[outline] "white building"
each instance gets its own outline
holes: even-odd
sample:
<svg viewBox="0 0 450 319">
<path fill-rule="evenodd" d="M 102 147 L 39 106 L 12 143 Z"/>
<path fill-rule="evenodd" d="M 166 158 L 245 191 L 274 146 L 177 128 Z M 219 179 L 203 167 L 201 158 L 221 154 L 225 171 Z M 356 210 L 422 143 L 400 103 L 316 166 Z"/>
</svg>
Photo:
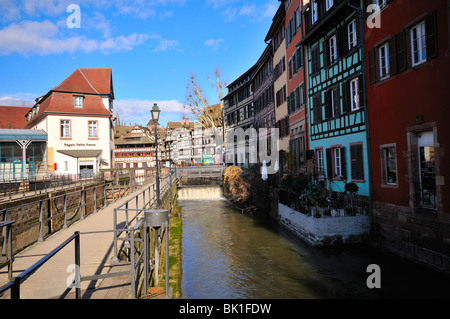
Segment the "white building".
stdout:
<svg viewBox="0 0 450 319">
<path fill-rule="evenodd" d="M 113 122 L 113 105 L 114 95 L 112 77 L 112 72 L 110 68 L 101 68 L 97 69 L 78 69 L 59 85 L 40 98 L 36 99 L 36 103 L 27 114 L 27 122 L 25 129 L 41 129 L 48 133 L 48 155 L 49 171 L 58 174 L 80 174 L 84 175 L 98 172 L 102 169 L 110 169 L 113 162 L 114 139 Z"/>
</svg>

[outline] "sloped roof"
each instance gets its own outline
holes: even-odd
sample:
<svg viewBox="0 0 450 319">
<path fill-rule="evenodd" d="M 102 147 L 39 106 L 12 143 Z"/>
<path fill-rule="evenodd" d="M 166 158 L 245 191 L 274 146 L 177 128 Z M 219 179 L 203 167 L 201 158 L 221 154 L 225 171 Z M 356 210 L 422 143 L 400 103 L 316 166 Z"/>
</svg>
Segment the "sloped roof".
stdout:
<svg viewBox="0 0 450 319">
<path fill-rule="evenodd" d="M 64 92 L 79 93 L 93 94 L 108 95 L 113 92 L 112 81 L 112 73 L 111 68 L 79 68 L 74 72 L 59 85 L 52 89 L 52 91 Z"/>
<path fill-rule="evenodd" d="M 30 107 L 5 106 L 0 106 L 0 128 L 4 128 L 6 129 L 10 127 L 12 129 L 21 129 L 25 126 L 26 122 L 26 115 L 30 109 Z"/>
</svg>

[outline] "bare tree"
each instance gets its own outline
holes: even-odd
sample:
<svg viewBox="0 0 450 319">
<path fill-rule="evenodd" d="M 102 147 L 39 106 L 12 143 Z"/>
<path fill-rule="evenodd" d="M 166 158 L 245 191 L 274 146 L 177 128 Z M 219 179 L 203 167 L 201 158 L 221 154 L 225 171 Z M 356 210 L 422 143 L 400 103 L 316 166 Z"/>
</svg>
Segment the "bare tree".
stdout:
<svg viewBox="0 0 450 319">
<path fill-rule="evenodd" d="M 202 89 L 200 88 L 194 75 L 192 75 L 186 89 L 186 95 L 187 105 L 182 106 L 193 115 L 194 120 L 200 121 L 204 127 L 213 128 L 221 127 L 223 118 L 223 103 L 222 99 L 224 95 L 224 91 L 226 87 L 226 83 L 221 81 L 220 76 L 220 72 L 217 68 L 215 72 L 215 80 L 213 80 L 209 77 L 206 78 L 211 82 L 212 86 L 216 92 L 219 100 L 218 104 L 210 105 L 206 98 L 204 97 Z"/>
</svg>

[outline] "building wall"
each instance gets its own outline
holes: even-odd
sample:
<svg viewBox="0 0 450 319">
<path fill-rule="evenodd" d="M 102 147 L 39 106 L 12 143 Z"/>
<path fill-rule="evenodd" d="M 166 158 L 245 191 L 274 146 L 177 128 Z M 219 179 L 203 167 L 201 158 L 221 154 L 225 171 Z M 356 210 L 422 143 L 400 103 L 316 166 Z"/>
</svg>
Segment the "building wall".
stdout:
<svg viewBox="0 0 450 319">
<path fill-rule="evenodd" d="M 109 118 L 104 118 L 96 117 L 49 115 L 42 121 L 35 126 L 35 128 L 45 130 L 48 134 L 49 159 L 53 158 L 56 165 L 56 172 L 62 174 L 79 174 L 79 160 L 75 158 L 59 153 L 58 150 L 101 150 L 102 153 L 97 160 L 88 159 L 94 163 L 94 172 L 99 172 L 100 166 L 100 158 L 108 162 L 108 166 L 103 166 L 100 168 L 111 168 L 111 153 L 113 150 L 114 143 L 112 138 L 111 123 Z M 60 120 L 70 120 L 71 124 L 71 139 L 61 139 Z M 98 139 L 89 139 L 89 134 L 88 121 L 98 121 Z"/>
<path fill-rule="evenodd" d="M 367 69 L 370 69 L 369 53 L 394 36 L 406 31 L 407 36 L 411 27 L 436 12 L 435 21 L 437 45 L 437 53 L 435 57 L 413 68 L 410 66 L 411 58 L 408 40 L 405 47 L 407 55 L 406 70 L 400 71 L 400 56 L 397 56 L 397 73 L 371 84 L 371 78 L 367 78 L 371 148 L 373 188 L 373 225 L 375 237 L 383 247 L 402 256 L 450 274 L 450 213 L 448 207 L 450 203 L 450 187 L 447 179 L 450 173 L 450 166 L 446 165 L 445 152 L 450 146 L 450 128 L 447 122 L 450 117 L 448 105 L 450 94 L 448 87 L 450 70 L 450 45 L 448 0 L 417 1 L 405 5 L 400 1 L 392 1 L 381 13 L 381 29 L 366 29 L 366 41 Z M 420 201 L 420 177 L 418 141 L 427 131 L 431 132 L 430 137 L 434 151 L 435 179 L 436 205 L 434 209 L 424 208 Z M 395 146 L 396 154 L 397 183 L 389 186 L 383 178 L 382 146 Z M 426 24 L 426 35 L 431 28 Z"/>
<path fill-rule="evenodd" d="M 306 162 L 306 158 L 303 152 L 308 149 L 306 109 L 306 92 L 303 93 L 301 89 L 306 90 L 306 85 L 305 52 L 303 47 L 297 47 L 298 43 L 302 40 L 303 36 L 304 18 L 302 13 L 303 5 L 301 0 L 286 1 L 286 5 L 290 3 L 289 7 L 286 8 L 286 15 L 285 24 L 287 35 L 285 40 L 287 44 L 286 53 L 286 57 L 287 69 L 286 73 L 287 81 L 287 109 L 289 116 L 290 152 L 295 155 L 295 170 L 304 170 Z M 298 65 L 294 67 L 294 59 Z M 292 35 L 291 39 L 289 36 L 289 31 Z M 295 94 L 299 95 L 298 99 Z"/>
<path fill-rule="evenodd" d="M 333 180 L 329 187 L 335 191 L 342 192 L 346 183 L 355 181 L 359 188 L 358 195 L 369 196 L 369 171 L 368 150 L 366 140 L 365 108 L 363 90 L 362 46 L 359 38 L 356 46 L 349 51 L 347 42 L 341 41 L 348 38 L 348 24 L 354 20 L 359 28 L 358 15 L 353 11 L 346 13 L 345 18 L 332 20 L 333 26 L 326 31 L 321 31 L 319 39 L 308 44 L 307 54 L 308 68 L 308 95 L 309 129 L 310 148 L 315 151 L 316 169 L 317 171 L 317 149 L 323 149 L 324 168 L 328 178 Z M 353 143 L 362 143 L 362 158 L 364 179 L 355 180 L 352 176 L 351 164 L 352 160 L 350 148 Z M 343 147 L 346 168 L 344 178 L 339 181 L 330 170 L 334 167 L 334 158 L 332 154 L 327 154 L 326 148 Z M 349 103 L 349 81 L 358 79 L 359 109 L 352 110 Z M 329 39 L 335 34 L 337 39 L 338 56 L 334 63 L 329 62 L 328 52 L 329 48 Z M 333 89 L 337 90 L 335 100 L 338 110 L 338 114 L 330 115 L 327 106 L 330 102 L 326 95 Z M 313 51 L 316 47 L 319 51 L 318 73 L 313 73 Z M 362 29 L 357 29 L 358 36 Z M 318 106 L 319 111 L 315 112 Z"/>
</svg>

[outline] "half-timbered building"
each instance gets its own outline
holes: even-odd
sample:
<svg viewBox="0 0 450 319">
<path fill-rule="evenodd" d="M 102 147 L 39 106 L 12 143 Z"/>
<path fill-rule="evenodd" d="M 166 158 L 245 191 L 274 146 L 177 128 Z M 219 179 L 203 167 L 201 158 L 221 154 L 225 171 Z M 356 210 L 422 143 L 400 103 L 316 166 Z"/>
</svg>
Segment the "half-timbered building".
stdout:
<svg viewBox="0 0 450 319">
<path fill-rule="evenodd" d="M 315 162 L 314 167 L 316 178 L 322 181 L 326 180 L 329 189 L 340 192 L 344 190 L 346 183 L 355 182 L 359 188 L 358 194 L 369 196 L 369 178 L 366 129 L 366 106 L 364 94 L 363 41 L 362 3 L 358 1 L 328 0 L 310 0 L 303 8 L 305 31 L 305 36 L 298 46 L 305 46 L 307 54 L 307 80 L 310 148 L 314 151 Z"/>
</svg>

